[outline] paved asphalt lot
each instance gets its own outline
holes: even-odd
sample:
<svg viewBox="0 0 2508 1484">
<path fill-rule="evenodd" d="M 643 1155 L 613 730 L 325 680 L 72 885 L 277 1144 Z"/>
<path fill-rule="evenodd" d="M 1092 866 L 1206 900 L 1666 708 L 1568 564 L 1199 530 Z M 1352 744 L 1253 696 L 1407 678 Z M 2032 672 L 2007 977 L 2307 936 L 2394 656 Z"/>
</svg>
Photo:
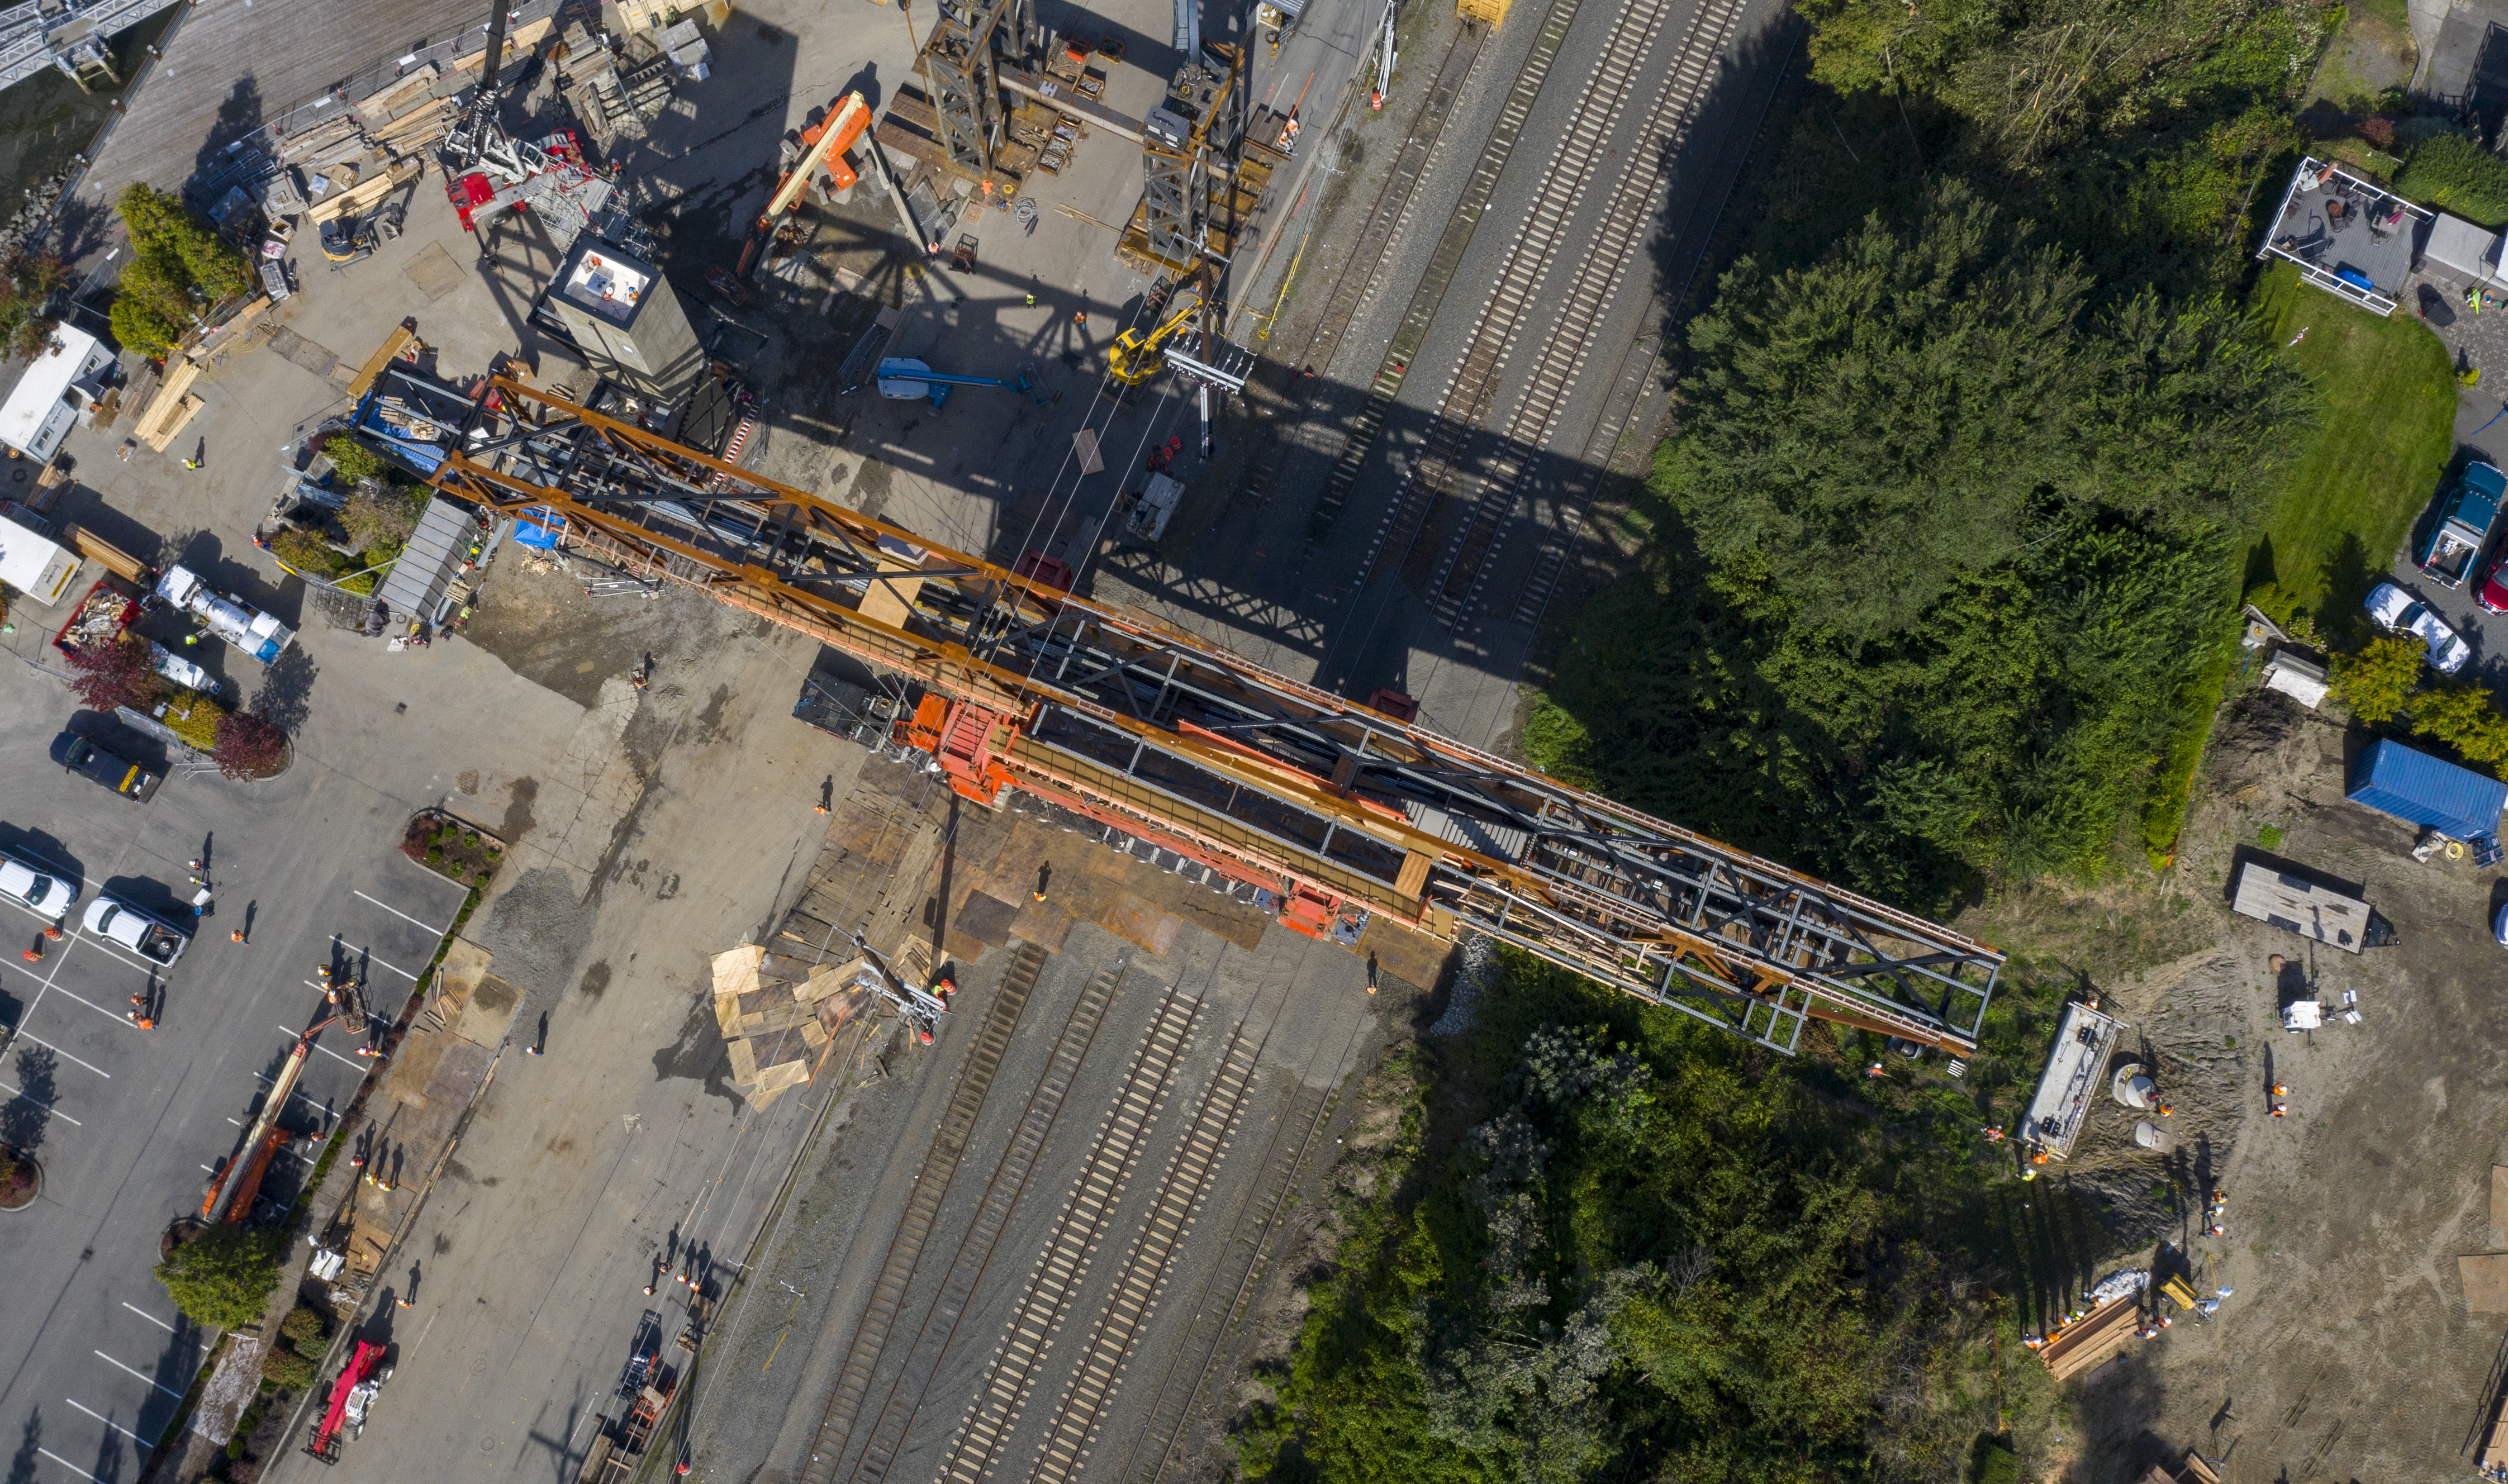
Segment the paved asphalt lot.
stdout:
<svg viewBox="0 0 2508 1484">
<path fill-rule="evenodd" d="M 462 891 L 396 851 L 406 807 L 312 761 L 264 784 L 234 783 L 215 775 L 170 777 L 149 803 L 129 803 L 53 762 L 64 726 L 97 723 L 53 677 L 0 658 L 0 848 L 58 869 L 80 883 L 79 905 L 41 963 L 18 956 L 39 940 L 41 922 L 21 909 L 0 907 L 0 1021 L 15 1030 L 0 1071 L 0 1139 L 34 1149 L 46 1174 L 40 1202 L 0 1221 L 16 1279 L 0 1294 L 0 1336 L 11 1358 L 0 1376 L 0 1436 L 18 1478 L 130 1479 L 172 1414 L 212 1338 L 188 1325 L 151 1277 L 160 1236 L 175 1217 L 196 1213 L 212 1167 L 233 1153 L 295 1036 L 325 1009 L 312 971 L 338 946 L 345 963 L 364 958 L 376 1001 L 396 1007 L 460 906 Z M 187 861 L 205 852 L 216 898 L 184 957 L 153 983 L 146 964 L 78 930 L 79 915 L 99 890 L 153 908 L 178 926 L 190 924 Z M 368 1067 L 337 1026 L 320 1034 L 285 1122 L 302 1134 L 329 1129 Z M 144 1032 L 127 1019 L 131 994 L 158 995 L 158 1028 Z M 264 1190 L 289 1200 L 304 1163 L 282 1159 Z M 249 946 L 232 945 L 229 931 L 249 922 Z"/>
</svg>

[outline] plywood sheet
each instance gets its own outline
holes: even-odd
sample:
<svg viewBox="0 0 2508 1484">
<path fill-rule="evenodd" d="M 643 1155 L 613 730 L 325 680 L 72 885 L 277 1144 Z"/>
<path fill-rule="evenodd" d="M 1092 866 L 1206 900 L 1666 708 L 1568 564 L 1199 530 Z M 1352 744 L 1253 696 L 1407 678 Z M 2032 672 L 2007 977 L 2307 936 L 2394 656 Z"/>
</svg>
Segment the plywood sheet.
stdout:
<svg viewBox="0 0 2508 1484">
<path fill-rule="evenodd" d="M 2508 1248 L 2508 1166 L 2494 1166 L 2491 1171 L 2489 1244 L 2493 1247 Z"/>
<path fill-rule="evenodd" d="M 2470 1312 L 2482 1314 L 2508 1314 L 2508 1254 L 2459 1256 L 2459 1271 L 2465 1293 L 2466 1306 Z"/>
</svg>

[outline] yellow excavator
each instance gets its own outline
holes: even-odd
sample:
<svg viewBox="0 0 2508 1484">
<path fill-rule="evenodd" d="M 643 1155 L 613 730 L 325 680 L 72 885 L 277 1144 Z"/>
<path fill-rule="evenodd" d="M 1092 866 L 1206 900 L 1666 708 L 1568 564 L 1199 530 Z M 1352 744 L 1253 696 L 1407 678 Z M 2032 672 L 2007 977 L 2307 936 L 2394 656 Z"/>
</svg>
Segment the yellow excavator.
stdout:
<svg viewBox="0 0 2508 1484">
<path fill-rule="evenodd" d="M 1162 307 L 1173 311 L 1147 332 L 1134 327 L 1121 332 L 1109 351 L 1109 374 L 1120 387 L 1128 390 L 1146 384 L 1165 363 L 1164 345 L 1206 308 L 1205 269 L 1198 269 L 1169 291 Z"/>
</svg>

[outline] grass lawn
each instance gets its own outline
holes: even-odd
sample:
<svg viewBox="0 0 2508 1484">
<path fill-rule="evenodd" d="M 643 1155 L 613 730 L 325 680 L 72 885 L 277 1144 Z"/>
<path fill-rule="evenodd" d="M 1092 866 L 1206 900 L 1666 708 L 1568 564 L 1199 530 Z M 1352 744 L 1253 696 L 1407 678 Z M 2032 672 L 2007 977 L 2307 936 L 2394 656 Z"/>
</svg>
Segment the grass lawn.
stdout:
<svg viewBox="0 0 2508 1484">
<path fill-rule="evenodd" d="M 2258 541 L 2249 553 L 2245 584 L 2251 600 L 2280 619 L 2300 612 L 2339 622 L 2364 597 L 2368 586 L 2401 549 L 2416 515 L 2432 497 L 2451 456 L 2459 392 L 2442 342 L 2406 312 L 2382 320 L 2302 282 L 2295 268 L 2283 263 L 2263 276 L 2253 307 L 2276 345 L 2285 345 L 2305 326 L 2306 339 L 2281 352 L 2307 376 L 2320 393 L 2320 415 L 2268 512 Z"/>
</svg>

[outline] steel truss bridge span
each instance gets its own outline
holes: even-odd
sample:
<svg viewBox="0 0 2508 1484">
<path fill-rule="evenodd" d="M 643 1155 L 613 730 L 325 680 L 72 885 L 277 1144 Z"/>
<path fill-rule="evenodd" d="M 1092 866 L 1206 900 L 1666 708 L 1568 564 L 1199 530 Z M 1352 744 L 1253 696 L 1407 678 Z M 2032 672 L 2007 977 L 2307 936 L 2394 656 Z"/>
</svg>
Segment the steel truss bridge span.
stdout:
<svg viewBox="0 0 2508 1484">
<path fill-rule="evenodd" d="M 1951 931 L 1261 667 L 1150 615 L 1073 595 L 499 376 L 482 390 L 480 421 L 437 470 L 435 488 L 487 508 L 562 524 L 566 540 L 641 572 L 686 583 L 922 686 L 927 697 L 897 740 L 926 752 L 961 794 L 990 807 L 1022 791 L 1272 894 L 1287 926 L 1352 945 L 1371 915 L 1449 943 L 1481 933 L 1580 974 L 1790 1053 L 1808 1017 L 1857 1026 L 1959 1055 L 1973 1052 L 2004 955 Z"/>
</svg>

